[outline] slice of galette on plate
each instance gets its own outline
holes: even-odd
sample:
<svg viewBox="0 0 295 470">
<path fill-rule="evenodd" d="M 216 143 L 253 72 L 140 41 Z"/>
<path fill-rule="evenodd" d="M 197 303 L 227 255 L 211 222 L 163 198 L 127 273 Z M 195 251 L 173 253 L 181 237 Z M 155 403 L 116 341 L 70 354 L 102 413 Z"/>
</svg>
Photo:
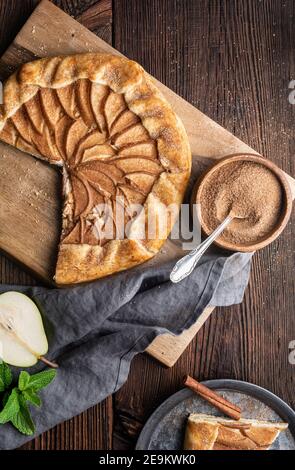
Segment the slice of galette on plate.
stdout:
<svg viewBox="0 0 295 470">
<path fill-rule="evenodd" d="M 184 450 L 266 450 L 270 448 L 281 432 L 288 428 L 288 424 L 283 422 L 264 421 L 255 419 L 241 419 L 237 421 L 231 419 L 202 414 L 193 413 L 189 415 L 185 432 L 184 445 Z"/>
<path fill-rule="evenodd" d="M 177 217 L 190 174 L 191 156 L 187 135 L 181 122 L 144 70 L 135 62 L 112 55 L 91 53 L 71 56 L 46 58 L 25 64 L 5 82 L 3 92 L 3 104 L 0 109 L 0 139 L 38 158 L 62 167 L 64 192 L 63 221 L 55 278 L 57 284 L 71 284 L 96 279 L 132 267 L 149 259 L 157 253 L 167 238 Z"/>
</svg>

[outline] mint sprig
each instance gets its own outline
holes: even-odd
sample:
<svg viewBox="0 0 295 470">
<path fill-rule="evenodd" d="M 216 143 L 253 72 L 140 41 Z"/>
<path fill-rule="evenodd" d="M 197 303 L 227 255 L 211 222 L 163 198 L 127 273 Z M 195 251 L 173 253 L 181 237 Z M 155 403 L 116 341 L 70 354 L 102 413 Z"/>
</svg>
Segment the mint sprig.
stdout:
<svg viewBox="0 0 295 470">
<path fill-rule="evenodd" d="M 11 389 L 12 378 L 12 374 L 8 365 L 3 362 L 0 362 L 0 392 L 4 393 L 2 404 L 3 408 L 0 412 L 0 424 L 4 424 L 9 422 L 22 433 L 26 435 L 32 435 L 35 431 L 35 426 L 31 417 L 30 411 L 27 403 L 29 402 L 35 406 L 41 406 L 41 400 L 38 393 L 40 390 L 48 386 L 54 379 L 56 375 L 56 371 L 51 369 L 32 375 L 25 371 L 20 372 L 18 380 L 18 386 Z"/>
</svg>

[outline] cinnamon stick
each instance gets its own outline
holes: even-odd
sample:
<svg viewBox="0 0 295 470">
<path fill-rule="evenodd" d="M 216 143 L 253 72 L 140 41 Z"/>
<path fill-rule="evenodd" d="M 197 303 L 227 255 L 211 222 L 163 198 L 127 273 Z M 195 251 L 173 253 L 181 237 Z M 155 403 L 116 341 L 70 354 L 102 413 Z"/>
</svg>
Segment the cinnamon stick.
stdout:
<svg viewBox="0 0 295 470">
<path fill-rule="evenodd" d="M 197 381 L 188 375 L 184 377 L 184 385 L 199 395 L 215 407 L 220 411 L 233 419 L 238 420 L 241 418 L 241 409 L 218 394 Z"/>
</svg>

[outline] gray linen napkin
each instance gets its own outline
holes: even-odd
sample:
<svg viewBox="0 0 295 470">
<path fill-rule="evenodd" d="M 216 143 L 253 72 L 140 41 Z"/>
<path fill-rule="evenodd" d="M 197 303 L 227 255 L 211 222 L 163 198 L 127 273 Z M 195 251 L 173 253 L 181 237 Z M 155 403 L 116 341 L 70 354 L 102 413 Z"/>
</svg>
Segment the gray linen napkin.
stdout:
<svg viewBox="0 0 295 470">
<path fill-rule="evenodd" d="M 64 289 L 50 289 L 42 287 L 27 287 L 0 285 L 0 293 L 10 290 L 17 290 L 31 296 L 44 312 L 44 322 L 49 341 L 49 351 L 48 358 L 56 360 L 60 366 L 55 380 L 42 394 L 43 405 L 40 409 L 32 408 L 32 416 L 36 423 L 37 435 L 61 422 L 78 414 L 102 400 L 119 389 L 126 380 L 128 374 L 130 363 L 135 354 L 144 351 L 157 335 L 169 332 L 176 335 L 189 328 L 208 305 L 222 306 L 241 302 L 248 279 L 252 254 L 237 253 L 230 256 L 221 256 L 215 253 L 203 258 L 190 277 L 175 285 L 169 281 L 169 274 L 174 263 L 168 263 L 160 267 L 151 266 L 147 270 L 144 265 L 108 278 L 77 287 Z M 0 426 L 0 449 L 9 449 L 17 447 L 31 439 L 20 434 L 10 424 Z M 32 368 L 32 372 L 43 368 L 40 364 Z"/>
</svg>

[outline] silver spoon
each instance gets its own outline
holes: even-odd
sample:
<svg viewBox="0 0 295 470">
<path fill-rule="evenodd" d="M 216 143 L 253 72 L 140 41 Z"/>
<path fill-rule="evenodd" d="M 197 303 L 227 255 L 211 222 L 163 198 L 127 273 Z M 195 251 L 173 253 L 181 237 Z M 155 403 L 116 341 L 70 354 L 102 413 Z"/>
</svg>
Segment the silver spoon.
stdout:
<svg viewBox="0 0 295 470">
<path fill-rule="evenodd" d="M 199 246 L 183 257 L 176 263 L 170 275 L 170 279 L 173 283 L 177 283 L 189 276 L 202 256 L 215 239 L 220 235 L 233 219 L 238 217 L 231 212 L 224 220 L 212 233 L 209 237 L 202 242 Z"/>
</svg>

